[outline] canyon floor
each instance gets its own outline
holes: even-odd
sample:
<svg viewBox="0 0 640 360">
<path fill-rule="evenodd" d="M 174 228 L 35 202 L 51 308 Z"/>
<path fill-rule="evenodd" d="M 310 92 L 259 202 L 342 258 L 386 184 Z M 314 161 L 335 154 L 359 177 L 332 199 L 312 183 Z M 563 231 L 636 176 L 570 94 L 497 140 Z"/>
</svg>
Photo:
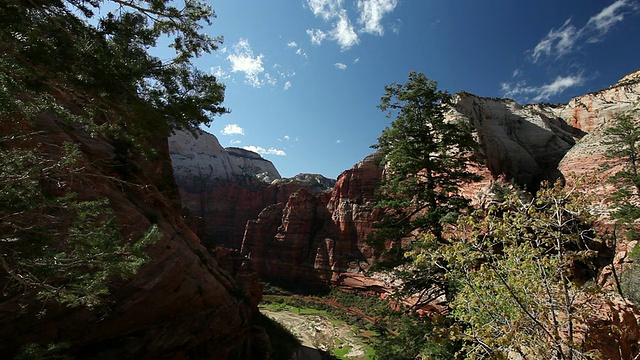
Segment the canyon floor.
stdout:
<svg viewBox="0 0 640 360">
<path fill-rule="evenodd" d="M 302 345 L 294 360 L 318 360 L 322 359 L 319 349 L 330 353 L 340 359 L 359 360 L 369 359 L 372 354 L 372 350 L 367 344 L 367 339 L 363 337 L 359 329 L 342 321 L 334 319 L 323 313 L 312 309 L 283 308 L 275 310 L 271 307 L 261 306 L 260 311 L 265 315 L 283 325 L 300 340 Z"/>
</svg>

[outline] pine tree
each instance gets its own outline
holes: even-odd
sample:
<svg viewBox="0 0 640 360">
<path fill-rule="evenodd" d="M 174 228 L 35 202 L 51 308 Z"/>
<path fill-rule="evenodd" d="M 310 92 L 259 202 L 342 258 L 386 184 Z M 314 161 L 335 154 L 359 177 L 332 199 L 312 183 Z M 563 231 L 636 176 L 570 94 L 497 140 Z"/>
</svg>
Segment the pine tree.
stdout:
<svg viewBox="0 0 640 360">
<path fill-rule="evenodd" d="M 378 148 L 382 155 L 381 160 L 385 166 L 377 206 L 386 213 L 370 240 L 377 242 L 391 242 L 397 245 L 388 254 L 391 258 L 389 265 L 412 262 L 412 266 L 405 267 L 397 271 L 397 275 L 403 282 L 403 295 L 417 295 L 416 307 L 440 299 L 442 295 L 450 296 L 441 265 L 434 262 L 424 262 L 420 254 L 431 252 L 440 245 L 447 243 L 444 233 L 445 224 L 453 222 L 469 205 L 469 201 L 460 194 L 462 184 L 478 179 L 471 170 L 477 163 L 475 152 L 478 146 L 469 123 L 457 121 L 446 121 L 444 113 L 452 98 L 448 93 L 437 89 L 437 83 L 420 73 L 411 72 L 406 84 L 395 83 L 385 87 L 385 94 L 381 99 L 380 110 L 388 112 L 388 117 L 395 117 L 390 126 L 384 129 L 374 148 Z M 407 240 L 411 243 L 411 247 L 399 246 Z"/>
<path fill-rule="evenodd" d="M 438 90 L 436 82 L 419 73 L 411 72 L 407 83 L 387 85 L 379 107 L 383 111 L 388 111 L 388 117 L 395 117 L 390 127 L 385 128 L 374 147 L 379 149 L 382 154 L 382 160 L 386 165 L 385 172 L 380 189 L 380 199 L 377 206 L 387 211 L 388 216 L 381 225 L 387 230 L 385 234 L 398 239 L 408 236 L 414 231 L 431 236 L 439 243 L 445 242 L 443 234 L 443 225 L 455 218 L 464 209 L 468 207 L 469 201 L 460 194 L 461 185 L 478 178 L 470 170 L 476 164 L 475 151 L 478 147 L 469 123 L 457 121 L 445 121 L 444 112 L 451 99 L 447 92 Z"/>
</svg>

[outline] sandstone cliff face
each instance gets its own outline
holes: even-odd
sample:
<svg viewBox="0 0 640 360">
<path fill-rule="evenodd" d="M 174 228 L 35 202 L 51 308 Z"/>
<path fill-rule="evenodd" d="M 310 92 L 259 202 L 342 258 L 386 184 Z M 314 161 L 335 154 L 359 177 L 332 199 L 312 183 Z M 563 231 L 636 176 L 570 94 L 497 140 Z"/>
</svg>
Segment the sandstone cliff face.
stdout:
<svg viewBox="0 0 640 360">
<path fill-rule="evenodd" d="M 559 170 L 564 173 L 571 173 L 574 177 L 592 174 L 605 161 L 604 156 L 606 149 L 602 144 L 604 130 L 608 127 L 616 116 L 626 114 L 635 114 L 640 117 L 640 70 L 624 77 L 616 84 L 606 89 L 593 93 L 574 98 L 568 104 L 548 109 L 561 116 L 565 116 L 568 122 L 587 133 L 566 155 L 559 165 Z M 608 177 L 609 173 L 605 173 L 600 177 Z"/>
<path fill-rule="evenodd" d="M 373 196 L 378 185 L 382 171 L 377 165 L 377 155 L 368 157 L 351 169 L 340 175 L 332 192 L 314 196 L 309 191 L 302 189 L 294 193 L 284 202 L 270 206 L 263 210 L 256 220 L 247 223 L 242 246 L 242 253 L 250 257 L 258 273 L 266 280 L 303 284 L 322 285 L 331 284 L 335 285 L 346 284 L 352 273 L 356 274 L 367 268 L 379 255 L 364 242 L 380 215 L 379 211 L 373 208 Z"/>
<path fill-rule="evenodd" d="M 169 148 L 176 181 L 182 191 L 190 193 L 199 193 L 210 190 L 214 187 L 234 184 L 247 186 L 265 184 L 281 177 L 273 164 L 256 153 L 238 148 L 223 148 L 216 137 L 211 134 L 202 131 L 196 139 L 191 133 L 180 131 L 172 135 L 169 139 Z"/>
<path fill-rule="evenodd" d="M 193 214 L 203 217 L 196 230 L 210 244 L 223 244 L 235 248 L 242 248 L 242 252 L 253 259 L 258 273 L 266 279 L 325 281 L 335 284 L 340 283 L 344 277 L 368 268 L 380 254 L 363 242 L 381 215 L 372 206 L 374 193 L 383 171 L 376 164 L 375 154 L 341 175 L 330 195 L 322 194 L 317 196 L 309 192 L 298 192 L 302 187 L 286 179 L 275 180 L 271 186 L 249 188 L 241 184 L 215 188 L 211 191 L 189 194 L 182 190 L 183 201 Z M 454 105 L 446 115 L 450 119 L 469 121 L 476 130 L 487 167 L 476 170 L 485 179 L 464 189 L 464 193 L 478 205 L 491 198 L 491 189 L 496 178 L 514 182 L 535 190 L 541 181 L 562 178 L 571 181 L 576 171 L 589 174 L 600 164 L 603 149 L 598 149 L 602 134 L 601 128 L 618 114 L 638 109 L 640 97 L 640 71 L 627 76 L 618 83 L 604 90 L 572 99 L 569 103 L 556 105 L 544 104 L 520 105 L 509 99 L 484 98 L 463 92 L 456 94 Z"/>
<path fill-rule="evenodd" d="M 64 142 L 78 143 L 82 149 L 83 181 L 75 185 L 79 196 L 107 198 L 121 225 L 124 239 L 140 237 L 154 222 L 163 233 L 162 238 L 147 249 L 151 258 L 131 281 L 115 284 L 107 306 L 90 309 L 61 307 L 48 305 L 45 312 L 40 311 L 42 306 L 33 299 L 1 298 L 0 311 L 0 358 L 10 358 L 17 348 L 28 343 L 70 343 L 72 352 L 79 358 L 127 359 L 131 358 L 212 359 L 230 359 L 265 358 L 269 341 L 264 331 L 250 325 L 251 316 L 256 310 L 257 293 L 251 291 L 252 285 L 245 275 L 241 286 L 230 270 L 226 270 L 201 244 L 193 232 L 183 222 L 165 140 L 159 142 L 160 161 L 146 162 L 130 159 L 125 164 L 117 156 L 113 145 L 103 139 L 93 138 L 77 127 L 59 124 L 56 119 L 49 117 L 39 120 L 35 127 L 41 132 L 31 140 L 44 146 L 52 157 L 58 156 Z M 9 123 L 0 127 L 8 129 Z"/>
<path fill-rule="evenodd" d="M 486 160 L 486 166 L 494 176 L 504 175 L 506 178 L 534 190 L 540 181 L 558 177 L 557 168 L 559 162 L 582 134 L 579 130 L 571 127 L 561 118 L 532 106 L 522 106 L 509 99 L 485 98 L 462 92 L 455 95 L 453 108 L 447 114 L 447 118 L 469 121 L 477 131 L 479 141 Z"/>
<path fill-rule="evenodd" d="M 196 138 L 186 132 L 179 132 L 169 138 L 169 147 L 175 175 L 183 205 L 187 209 L 190 228 L 201 238 L 205 246 L 212 249 L 220 245 L 240 250 L 247 221 L 256 219 L 261 211 L 269 205 L 286 202 L 290 195 L 303 187 L 314 193 L 321 193 L 332 189 L 336 181 L 317 174 L 300 174 L 292 178 L 282 179 L 273 164 L 256 153 L 238 148 L 222 148 L 214 135 L 203 133 Z"/>
</svg>

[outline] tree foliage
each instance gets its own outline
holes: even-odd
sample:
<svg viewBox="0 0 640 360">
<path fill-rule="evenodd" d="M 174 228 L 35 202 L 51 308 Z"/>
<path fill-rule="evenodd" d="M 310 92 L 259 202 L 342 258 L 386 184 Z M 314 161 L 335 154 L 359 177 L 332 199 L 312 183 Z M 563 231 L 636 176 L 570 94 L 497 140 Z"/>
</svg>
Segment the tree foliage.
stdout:
<svg viewBox="0 0 640 360">
<path fill-rule="evenodd" d="M 445 91 L 438 90 L 436 82 L 427 78 L 422 73 L 411 72 L 406 84 L 393 84 L 385 87 L 385 94 L 381 99 L 380 110 L 388 112 L 388 117 L 395 117 L 390 127 L 385 128 L 374 147 L 379 149 L 386 167 L 380 190 L 379 207 L 387 210 L 387 216 L 380 227 L 387 230 L 386 235 L 399 239 L 409 235 L 415 230 L 431 235 L 439 242 L 443 242 L 443 224 L 453 219 L 468 206 L 468 201 L 459 192 L 461 185 L 476 178 L 469 169 L 477 162 L 474 155 L 477 145 L 469 124 L 464 122 L 446 121 L 444 116 L 445 106 L 451 101 L 451 96 Z"/>
<path fill-rule="evenodd" d="M 617 117 L 614 121 L 613 125 L 605 130 L 605 135 L 609 137 L 602 142 L 607 148 L 606 156 L 610 159 L 620 161 L 622 165 L 622 169 L 614 174 L 608 181 L 616 186 L 615 190 L 611 196 L 615 209 L 612 216 L 625 222 L 632 222 L 640 217 L 640 128 L 638 125 L 638 119 L 631 114 L 625 114 Z"/>
<path fill-rule="evenodd" d="M 391 258 L 397 263 L 415 260 L 416 251 L 429 252 L 446 242 L 443 232 L 445 224 L 455 222 L 456 217 L 468 208 L 469 201 L 460 194 L 461 185 L 477 179 L 471 170 L 477 163 L 475 152 L 478 146 L 469 123 L 458 121 L 446 121 L 444 113 L 452 98 L 448 93 L 437 89 L 437 83 L 420 73 L 410 72 L 407 83 L 386 85 L 379 109 L 388 112 L 388 117 L 395 117 L 390 126 L 384 129 L 374 148 L 378 148 L 382 155 L 381 160 L 386 166 L 379 191 L 377 206 L 385 211 L 385 215 L 373 237 L 374 240 L 393 241 L 398 245 L 408 238 L 414 249 L 405 256 L 406 246 L 392 247 Z M 417 306 L 434 301 L 447 293 L 447 286 L 442 269 L 429 262 L 414 261 L 411 266 L 402 268 L 395 274 L 402 279 L 404 294 L 418 294 Z"/>
<path fill-rule="evenodd" d="M 195 68 L 192 63 L 194 57 L 214 50 L 221 39 L 210 37 L 201 32 L 203 24 L 208 24 L 214 15 L 209 6 L 198 0 L 186 0 L 182 8 L 175 7 L 175 2 L 148 0 L 137 1 L 129 0 L 48 0 L 44 1 L 8 0 L 0 4 L 0 85 L 3 91 L 0 97 L 0 118 L 29 119 L 44 113 L 55 113 L 58 117 L 82 123 L 92 132 L 103 134 L 132 144 L 144 144 L 144 138 L 155 135 L 167 135 L 174 129 L 194 130 L 202 123 L 210 123 L 212 116 L 227 111 L 221 106 L 224 96 L 224 88 L 214 77 Z M 151 55 L 150 51 L 165 39 L 169 39 L 176 55 L 168 60 Z"/>
<path fill-rule="evenodd" d="M 91 307 L 101 303 L 114 280 L 131 277 L 148 258 L 143 248 L 161 236 L 155 224 L 139 239 L 123 239 L 120 226 L 108 199 L 74 192 L 84 177 L 82 164 L 87 163 L 79 143 L 37 143 L 51 135 L 48 128 L 37 128 L 51 119 L 74 139 L 73 131 L 85 131 L 114 145 L 115 158 L 106 161 L 113 164 L 114 173 L 126 175 L 125 163 L 140 154 L 154 153 L 154 139 L 165 138 L 174 130 L 196 130 L 201 123 L 209 123 L 215 115 L 227 112 L 223 106 L 224 88 L 214 77 L 196 68 L 192 61 L 197 57 L 215 50 L 222 39 L 209 37 L 202 30 L 215 16 L 208 4 L 198 0 L 173 1 L 161 0 L 8 0 L 0 2 L 0 169 L 0 261 L 6 276 L 2 283 L 2 300 L 35 293 L 42 301 L 53 300 L 72 306 L 82 305 Z M 168 42 L 174 54 L 165 60 L 153 55 L 156 48 Z"/>
<path fill-rule="evenodd" d="M 103 199 L 79 199 L 69 188 L 69 184 L 82 177 L 81 169 L 76 165 L 80 154 L 76 145 L 66 144 L 65 155 L 59 160 L 48 159 L 34 150 L 16 148 L 0 150 L 0 234 L 0 262 L 7 275 L 7 281 L 3 281 L 3 297 L 35 292 L 39 299 L 45 302 L 51 300 L 72 306 L 81 305 L 91 307 L 101 304 L 108 293 L 108 282 L 116 279 L 132 277 L 148 258 L 144 248 L 159 238 L 160 234 L 156 226 L 152 226 L 142 238 L 130 243 L 125 242 L 121 237 L 119 225 L 107 201 Z"/>
<path fill-rule="evenodd" d="M 625 234 L 629 241 L 636 240 L 638 235 L 636 222 L 640 216 L 640 127 L 638 123 L 637 113 L 622 114 L 615 118 L 612 126 L 605 130 L 606 139 L 602 142 L 607 148 L 606 157 L 622 165 L 622 169 L 608 179 L 609 183 L 615 185 L 615 189 L 609 198 L 613 205 L 612 218 L 616 219 L 616 227 L 613 234 L 614 247 L 619 233 Z M 639 280 L 640 268 L 637 264 L 640 257 L 640 247 L 636 246 L 628 257 L 634 262 L 623 270 L 619 277 L 614 263 L 612 266 L 612 270 L 621 293 L 636 304 L 640 304 L 640 285 Z"/>
<path fill-rule="evenodd" d="M 451 303 L 453 316 L 467 327 L 462 336 L 467 342 L 462 351 L 467 359 L 495 358 L 504 359 L 517 355 L 524 359 L 552 358 L 557 359 L 579 359 L 592 358 L 593 354 L 587 351 L 584 344 L 587 335 L 579 324 L 585 324 L 602 298 L 596 288 L 586 281 L 594 278 L 599 265 L 597 257 L 601 242 L 593 227 L 595 221 L 588 211 L 584 197 L 574 189 L 564 189 L 558 184 L 552 186 L 544 185 L 534 197 L 525 197 L 516 193 L 507 195 L 503 202 L 495 204 L 484 213 L 480 211 L 460 219 L 460 240 L 439 249 L 438 258 L 447 259 L 449 279 L 457 284 L 456 298 Z"/>
</svg>

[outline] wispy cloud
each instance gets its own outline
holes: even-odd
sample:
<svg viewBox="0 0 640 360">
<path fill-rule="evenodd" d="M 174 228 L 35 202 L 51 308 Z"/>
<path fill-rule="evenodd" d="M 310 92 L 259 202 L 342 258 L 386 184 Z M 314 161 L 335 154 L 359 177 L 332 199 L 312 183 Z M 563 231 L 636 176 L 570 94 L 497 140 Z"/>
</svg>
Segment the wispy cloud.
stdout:
<svg viewBox="0 0 640 360">
<path fill-rule="evenodd" d="M 307 3 L 310 9 L 316 17 L 322 17 L 326 21 L 330 20 L 337 16 L 337 15 L 343 7 L 343 0 L 307 0 Z"/>
<path fill-rule="evenodd" d="M 545 101 L 550 99 L 555 96 L 560 94 L 569 88 L 582 85 L 586 80 L 582 73 L 574 75 L 566 76 L 558 76 L 555 80 L 550 83 L 539 86 L 528 86 L 526 81 L 520 81 L 516 83 L 502 83 L 501 86 L 505 97 L 514 97 L 525 96 L 527 100 L 530 100 L 534 102 Z"/>
<path fill-rule="evenodd" d="M 605 34 L 617 23 L 622 21 L 627 12 L 638 11 L 639 7 L 638 4 L 630 0 L 619 0 L 605 8 L 598 14 L 590 18 L 585 28 L 592 29 L 596 32 L 596 37 L 599 35 Z M 593 38 L 589 39 L 593 41 Z"/>
<path fill-rule="evenodd" d="M 227 124 L 221 132 L 222 135 L 244 135 L 244 129 L 237 124 Z"/>
<path fill-rule="evenodd" d="M 319 45 L 327 39 L 337 42 L 343 52 L 360 43 L 358 33 L 365 33 L 380 36 L 384 35 L 384 28 L 382 25 L 382 20 L 384 16 L 390 13 L 396 8 L 398 0 L 356 0 L 357 23 L 360 27 L 357 31 L 355 26 L 354 26 L 344 5 L 343 0 L 307 0 L 307 5 L 314 15 L 323 20 L 331 26 L 330 30 L 316 29 L 309 29 L 306 31 L 313 45 Z"/>
<path fill-rule="evenodd" d="M 263 59 L 265 55 L 262 54 L 255 56 L 254 55 L 248 40 L 241 38 L 238 43 L 233 46 L 232 54 L 231 52 L 227 58 L 232 64 L 231 72 L 241 72 L 245 74 L 245 82 L 254 87 L 260 87 L 263 85 L 263 81 L 259 77 L 260 74 L 264 72 Z"/>
<path fill-rule="evenodd" d="M 232 145 L 237 145 L 242 143 L 242 141 L 240 140 L 233 139 L 229 141 L 229 144 Z"/>
<path fill-rule="evenodd" d="M 571 23 L 572 19 L 567 19 L 561 27 L 557 29 L 551 29 L 545 37 L 541 39 L 531 52 L 531 60 L 535 63 L 544 57 L 550 57 L 559 58 L 581 48 L 587 43 L 593 43 L 601 41 L 605 34 L 609 32 L 616 24 L 624 20 L 625 16 L 632 12 L 638 11 L 639 7 L 635 1 L 631 0 L 617 0 L 612 4 L 604 8 L 597 14 L 591 17 L 582 27 L 578 28 Z"/>
<path fill-rule="evenodd" d="M 305 32 L 309 35 L 311 43 L 318 46 L 322 43 L 327 36 L 327 34 L 323 31 L 319 29 L 309 29 Z"/>
<path fill-rule="evenodd" d="M 307 54 L 302 48 L 299 48 L 294 52 L 298 55 L 304 58 L 304 59 L 308 59 L 308 55 Z"/>
<path fill-rule="evenodd" d="M 511 97 L 520 101 L 535 102 L 552 100 L 569 89 L 584 85 L 589 79 L 585 77 L 585 68 L 575 61 L 561 61 L 576 52 L 583 51 L 586 46 L 605 40 L 606 35 L 618 24 L 640 10 L 639 0 L 615 0 L 610 5 L 603 8 L 581 25 L 574 22 L 572 18 L 568 18 L 559 28 L 552 28 L 527 54 L 526 61 L 512 72 L 511 80 L 500 84 L 501 89 L 505 97 Z M 531 85 L 534 81 L 526 74 L 531 70 L 541 72 L 540 63 L 546 64 L 544 70 L 548 77 L 546 83 L 542 80 L 535 81 L 540 85 Z M 549 61 L 553 62 L 553 67 L 548 66 Z M 540 79 L 541 75 L 537 74 L 535 79 Z M 569 71 L 562 67 L 568 67 Z"/>
<path fill-rule="evenodd" d="M 384 35 L 384 29 L 381 23 L 383 17 L 387 14 L 392 12 L 397 7 L 397 0 L 358 0 L 356 4 L 360 14 L 358 21 L 358 24 L 363 25 L 362 32 L 380 36 Z"/>
<path fill-rule="evenodd" d="M 347 65 L 343 63 L 337 62 L 339 63 L 335 63 L 334 66 L 338 69 L 342 70 L 346 70 L 347 69 Z"/>
<path fill-rule="evenodd" d="M 294 48 L 298 46 L 298 44 L 294 41 L 290 41 L 292 42 L 287 43 L 287 47 Z"/>
<path fill-rule="evenodd" d="M 224 71 L 224 69 L 220 66 L 214 66 L 210 68 L 211 74 L 215 76 L 218 80 L 224 80 L 230 78 L 230 75 Z"/>
<path fill-rule="evenodd" d="M 254 145 L 250 146 L 244 146 L 243 149 L 250 151 L 252 151 L 262 155 L 269 155 L 286 156 L 286 152 L 284 150 L 272 148 L 266 149 L 262 147 L 258 146 L 252 146 Z"/>
<path fill-rule="evenodd" d="M 290 89 L 292 85 L 291 81 L 286 81 L 283 86 L 283 89 L 286 90 Z"/>
<path fill-rule="evenodd" d="M 545 38 L 540 41 L 534 48 L 531 56 L 534 63 L 538 61 L 543 56 L 553 56 L 560 57 L 570 52 L 573 48 L 579 37 L 579 32 L 571 23 L 571 19 L 569 19 L 558 29 L 551 29 Z"/>
</svg>

